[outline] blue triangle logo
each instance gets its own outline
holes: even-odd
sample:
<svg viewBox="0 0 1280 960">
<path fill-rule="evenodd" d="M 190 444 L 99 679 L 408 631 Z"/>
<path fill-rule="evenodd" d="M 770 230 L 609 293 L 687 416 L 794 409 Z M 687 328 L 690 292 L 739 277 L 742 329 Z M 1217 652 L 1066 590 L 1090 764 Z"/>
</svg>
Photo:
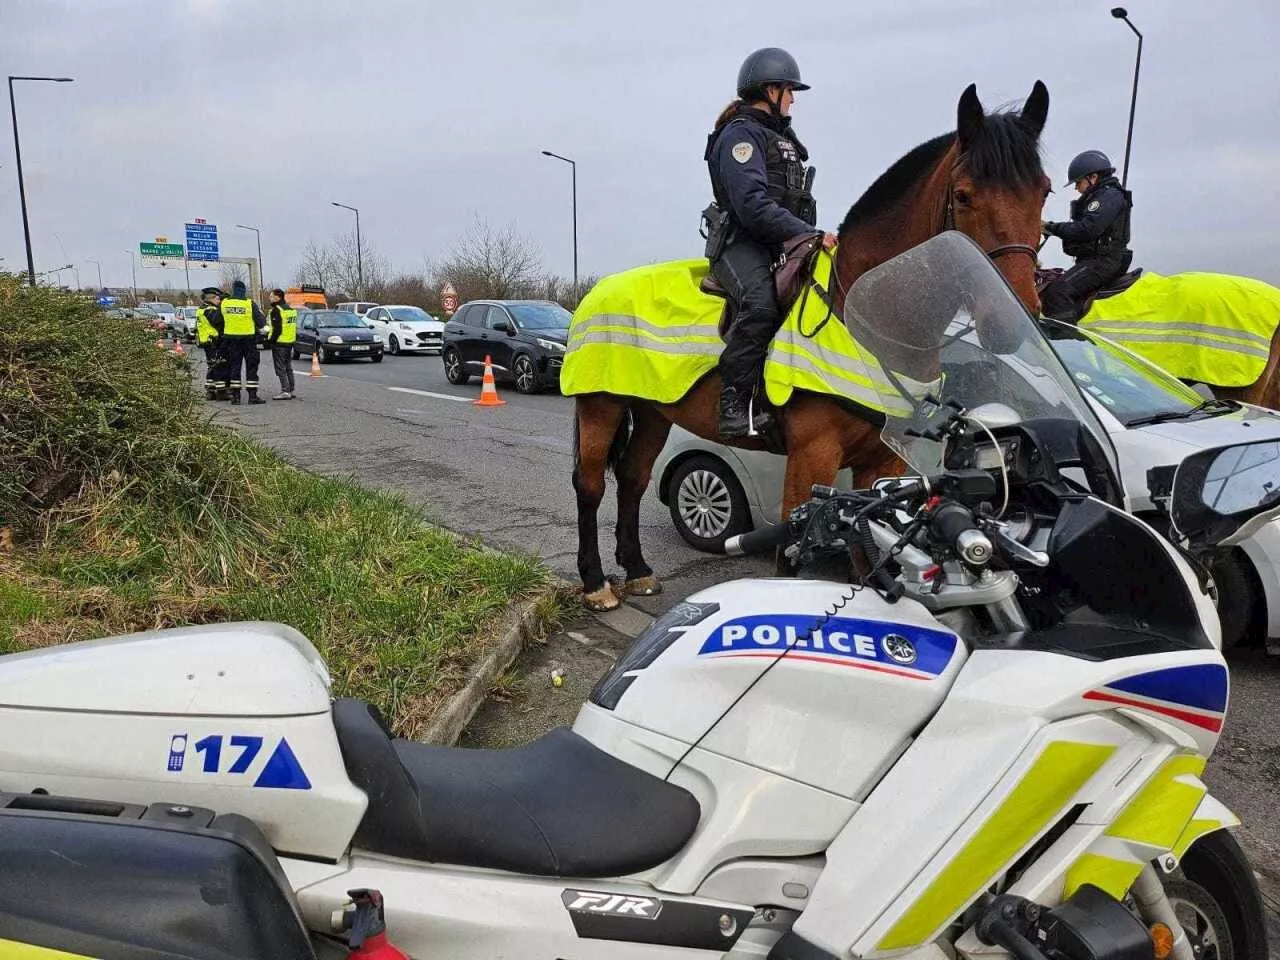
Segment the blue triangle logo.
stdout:
<svg viewBox="0 0 1280 960">
<path fill-rule="evenodd" d="M 308 790 L 313 786 L 286 740 L 282 738 L 272 754 L 255 782 L 254 787 Z"/>
</svg>

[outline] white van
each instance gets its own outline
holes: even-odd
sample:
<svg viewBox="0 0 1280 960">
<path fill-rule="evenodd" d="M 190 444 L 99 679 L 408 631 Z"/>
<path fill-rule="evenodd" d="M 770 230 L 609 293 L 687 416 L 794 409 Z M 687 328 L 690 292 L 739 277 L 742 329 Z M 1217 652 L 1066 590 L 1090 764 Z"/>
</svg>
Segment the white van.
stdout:
<svg viewBox="0 0 1280 960">
<path fill-rule="evenodd" d="M 348 312 L 354 313 L 362 317 L 372 309 L 380 305 L 373 302 L 356 301 L 354 302 L 345 302 L 336 304 L 333 309 Z"/>
</svg>

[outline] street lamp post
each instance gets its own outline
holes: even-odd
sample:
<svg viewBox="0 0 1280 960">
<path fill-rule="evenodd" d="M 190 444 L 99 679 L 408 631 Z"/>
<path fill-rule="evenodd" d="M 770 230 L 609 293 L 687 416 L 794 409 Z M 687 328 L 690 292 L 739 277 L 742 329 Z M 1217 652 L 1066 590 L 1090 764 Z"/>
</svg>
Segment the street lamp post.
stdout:
<svg viewBox="0 0 1280 960">
<path fill-rule="evenodd" d="M 132 249 L 127 251 L 130 260 L 132 287 L 132 292 L 135 303 L 137 298 L 136 279 L 136 272 L 134 255 Z"/>
<path fill-rule="evenodd" d="M 20 202 L 27 259 L 29 281 L 32 286 L 36 285 L 33 256 L 31 241 L 20 150 L 19 136 L 13 85 L 15 81 L 53 82 L 58 83 L 72 82 L 73 78 L 61 77 L 15 76 L 9 75 L 8 83 L 15 148 L 15 155 L 19 184 Z"/>
<path fill-rule="evenodd" d="M 1123 20 L 1138 38 L 1138 42 L 1126 141 L 1124 162 L 1122 176 L 1122 186 L 1127 186 L 1127 179 L 1134 122 L 1134 118 L 1143 40 L 1143 36 L 1128 18 L 1127 10 L 1121 6 L 1111 9 L 1112 16 L 1117 19 Z"/>
<path fill-rule="evenodd" d="M 265 274 L 263 269 L 262 260 L 260 236 L 260 231 L 258 228 L 246 225 L 236 224 L 237 228 L 250 230 L 255 233 L 257 242 L 258 260 L 259 296 L 261 296 L 261 288 L 265 281 Z"/>
<path fill-rule="evenodd" d="M 542 150 L 543 155 L 560 160 L 571 165 L 572 187 L 572 214 L 573 236 L 573 283 L 574 297 L 578 293 L 578 248 L 576 202 L 576 162 L 570 159 L 547 150 Z"/>
<path fill-rule="evenodd" d="M 363 300 L 363 294 L 362 250 L 360 229 L 359 210 L 353 206 L 348 205 L 336 202 L 330 202 L 334 206 L 349 210 L 355 213 L 357 249 L 357 265 L 358 275 L 357 280 L 358 288 L 356 294 L 357 300 Z"/>
<path fill-rule="evenodd" d="M 98 281 L 98 287 L 99 291 L 103 288 L 103 284 L 100 264 L 96 259 L 86 258 L 86 262 L 92 263 L 97 267 Z"/>
</svg>

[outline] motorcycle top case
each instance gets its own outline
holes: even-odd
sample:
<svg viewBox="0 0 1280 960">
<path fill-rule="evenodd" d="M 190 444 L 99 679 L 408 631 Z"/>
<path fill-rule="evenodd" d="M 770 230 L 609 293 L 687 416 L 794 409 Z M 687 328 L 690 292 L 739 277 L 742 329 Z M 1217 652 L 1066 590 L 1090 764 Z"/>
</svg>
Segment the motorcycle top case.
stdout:
<svg viewBox="0 0 1280 960">
<path fill-rule="evenodd" d="M 315 955 L 278 862 L 260 832 L 245 818 L 186 807 L 128 805 L 43 796 L 0 794 L 0 956 L 6 955 L 5 941 L 103 960 L 315 960 Z"/>
<path fill-rule="evenodd" d="M 329 675 L 318 652 L 302 634 L 282 624 L 232 623 L 213 626 L 170 629 L 64 645 L 0 657 L 0 791 L 35 792 L 135 803 L 168 802 L 202 806 L 249 817 L 259 825 L 275 850 L 334 861 L 344 853 L 368 803 L 364 794 L 349 781 L 332 724 Z"/>
</svg>

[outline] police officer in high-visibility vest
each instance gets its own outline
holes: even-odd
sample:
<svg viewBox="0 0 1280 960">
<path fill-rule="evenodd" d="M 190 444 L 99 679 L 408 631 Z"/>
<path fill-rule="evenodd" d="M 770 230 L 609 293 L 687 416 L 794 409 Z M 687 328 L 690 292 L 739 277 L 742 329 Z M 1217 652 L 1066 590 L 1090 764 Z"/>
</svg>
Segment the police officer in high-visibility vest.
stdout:
<svg viewBox="0 0 1280 960">
<path fill-rule="evenodd" d="M 260 307 L 246 296 L 245 284 L 238 280 L 233 283 L 231 296 L 222 299 L 220 309 L 223 325 L 221 339 L 227 361 L 224 384 L 232 405 L 241 403 L 241 387 L 247 390 L 250 404 L 266 403 L 258 395 L 258 374 L 259 358 L 257 346 L 258 331 L 266 324 Z"/>
<path fill-rule="evenodd" d="M 1073 184 L 1080 196 L 1071 203 L 1071 220 L 1064 222 L 1043 222 L 1041 231 L 1046 237 L 1055 236 L 1061 238 L 1064 253 L 1075 258 L 1075 265 L 1045 287 L 1041 294 L 1043 316 L 1072 323 L 1079 321 L 1086 300 L 1125 273 L 1133 259 L 1129 249 L 1132 196 L 1121 184 L 1107 155 L 1097 150 L 1088 150 L 1073 158 L 1068 170 L 1068 185 Z"/>
<path fill-rule="evenodd" d="M 218 287 L 206 287 L 201 290 L 202 305 L 197 311 L 196 323 L 197 343 L 203 352 L 206 366 L 205 383 L 206 399 L 212 400 L 225 399 L 223 388 L 225 362 L 220 340 L 222 321 L 219 305 L 225 294 Z"/>
<path fill-rule="evenodd" d="M 278 288 L 270 291 L 269 328 L 265 339 L 272 352 L 275 373 L 280 383 L 281 391 L 273 400 L 285 400 L 295 398 L 294 373 L 292 363 L 297 326 L 297 311 L 285 302 L 285 292 Z"/>
<path fill-rule="evenodd" d="M 818 233 L 811 172 L 804 166 L 809 155 L 792 129 L 790 112 L 795 92 L 810 89 L 801 80 L 798 64 L 786 50 L 766 47 L 751 54 L 741 66 L 737 81 L 737 98 L 719 116 L 705 151 L 715 202 L 704 213 L 710 269 L 738 310 L 720 360 L 722 380 L 719 415 L 719 435 L 724 438 L 741 437 L 751 431 L 752 397 L 757 392 L 768 346 L 783 319 L 775 294 L 773 268 L 784 242 L 798 235 Z M 825 233 L 824 246 L 831 250 L 837 238 Z M 755 416 L 757 430 L 767 426 L 765 417 Z"/>
</svg>

